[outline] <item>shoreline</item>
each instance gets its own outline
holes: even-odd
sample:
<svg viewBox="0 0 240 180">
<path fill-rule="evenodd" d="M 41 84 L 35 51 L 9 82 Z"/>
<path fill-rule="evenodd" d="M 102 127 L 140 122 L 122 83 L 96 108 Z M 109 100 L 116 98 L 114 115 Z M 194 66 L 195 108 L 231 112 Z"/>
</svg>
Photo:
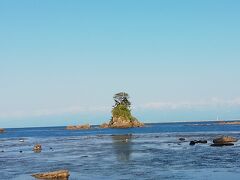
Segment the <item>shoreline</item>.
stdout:
<svg viewBox="0 0 240 180">
<path fill-rule="evenodd" d="M 166 124 L 183 123 L 198 123 L 209 122 L 213 123 L 214 122 L 220 125 L 240 125 L 240 119 L 237 119 L 233 120 L 194 120 L 186 121 L 188 120 L 182 121 L 172 121 L 168 122 L 170 121 L 158 122 L 148 122 L 144 123 L 145 125 L 158 124 Z M 60 128 L 69 126 L 67 125 L 57 125 L 55 126 L 38 126 L 16 127 L 0 127 L 6 130 L 7 129 L 18 129 L 35 128 L 55 128 L 59 127 Z M 94 125 L 90 125 L 93 127 L 98 127 L 102 124 L 92 124 Z M 92 129 L 91 127 L 90 129 Z"/>
</svg>

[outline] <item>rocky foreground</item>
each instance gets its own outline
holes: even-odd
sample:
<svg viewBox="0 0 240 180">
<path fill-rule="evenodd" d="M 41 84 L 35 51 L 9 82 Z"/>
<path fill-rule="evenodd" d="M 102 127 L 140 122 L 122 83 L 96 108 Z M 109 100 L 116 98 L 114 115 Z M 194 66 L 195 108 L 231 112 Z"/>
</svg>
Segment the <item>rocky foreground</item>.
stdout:
<svg viewBox="0 0 240 180">
<path fill-rule="evenodd" d="M 214 138 L 213 140 L 213 144 L 209 145 L 212 146 L 218 147 L 227 146 L 233 146 L 236 141 L 237 143 L 238 139 L 230 136 L 222 136 L 220 137 Z M 202 140 L 202 139 L 200 140 L 194 140 L 190 141 L 189 145 L 202 144 L 206 144 L 207 142 L 207 140 Z M 179 138 L 180 141 L 185 141 L 185 138 Z"/>
<path fill-rule="evenodd" d="M 207 175 L 205 169 L 210 173 L 221 172 L 224 168 L 228 174 L 227 178 L 222 179 L 239 179 L 240 142 L 233 142 L 240 138 L 240 133 L 228 132 L 222 136 L 217 132 L 210 132 L 194 133 L 190 132 L 172 133 L 143 133 L 146 128 L 139 128 L 131 134 L 132 130 L 113 130 L 112 132 L 116 132 L 111 135 L 106 135 L 105 132 L 111 132 L 102 130 L 95 133 L 95 134 L 68 132 L 69 136 L 59 136 L 59 128 L 53 129 L 56 133 L 56 136 L 49 136 L 49 138 L 43 138 L 35 136 L 39 133 L 39 129 L 26 129 L 26 131 L 31 131 L 31 134 L 23 139 L 22 137 L 14 138 L 1 138 L 0 159 L 6 159 L 0 169 L 1 179 L 31 179 L 29 176 L 34 174 L 36 178 L 49 179 L 57 175 L 46 173 L 58 170 L 65 169 L 71 174 L 70 179 L 110 179 L 117 179 L 120 177 L 125 177 L 125 179 L 139 179 L 139 173 L 146 171 L 149 173 L 140 174 L 143 179 L 176 179 L 176 177 L 182 177 L 182 179 L 195 179 L 196 171 L 203 170 L 199 177 L 207 177 L 205 179 L 216 179 L 216 177 L 208 178 L 208 173 Z M 231 178 L 229 175 L 233 175 L 235 170 L 237 178 Z M 234 144 L 234 147 L 226 145 L 225 142 Z M 56 179 L 65 179 L 60 177 L 59 172 Z M 119 131 L 127 134 L 118 135 Z M 13 132 L 21 132 L 21 130 L 17 129 Z M 194 141 L 191 144 L 195 146 L 189 145 L 190 141 Z M 216 144 L 216 147 L 212 147 L 211 144 Z M 174 176 L 168 177 L 173 172 Z M 160 125 L 155 127 L 156 131 Z M 150 128 L 154 128 L 154 124 Z M 193 169 L 193 173 L 189 171 Z M 166 170 L 163 173 L 162 169 Z M 166 169 L 166 163 L 168 164 Z M 219 145 L 224 144 L 224 146 Z"/>
<path fill-rule="evenodd" d="M 58 170 L 60 171 L 56 171 L 43 173 L 32 174 L 32 176 L 38 179 L 56 179 L 67 180 L 70 175 L 68 170 Z"/>
<path fill-rule="evenodd" d="M 129 135 L 113 135 L 111 136 L 113 144 L 112 144 L 115 149 L 118 160 L 122 161 L 126 161 L 130 159 L 131 158 L 130 154 L 134 152 L 131 151 L 131 141 L 134 140 L 137 142 L 139 137 L 145 138 L 145 136 L 134 136 L 131 134 L 127 134 Z M 60 171 L 46 172 L 42 173 L 32 174 L 32 176 L 38 179 L 55 179 L 68 180 L 70 173 L 68 170 L 58 170 Z M 227 146 L 234 145 L 233 143 L 238 141 L 238 139 L 234 137 L 228 136 L 222 136 L 214 138 L 213 139 L 213 144 L 210 145 L 213 146 Z M 177 155 L 179 150 L 180 151 L 182 150 L 180 149 L 174 149 L 176 148 L 176 144 L 174 143 L 169 144 L 170 140 L 165 142 L 169 145 L 161 147 L 164 148 L 166 152 L 167 150 L 168 152 L 168 148 L 172 146 L 171 152 L 175 150 L 175 154 L 172 154 L 171 156 L 167 154 L 170 161 L 175 162 L 176 160 L 175 158 L 180 159 L 177 161 L 182 161 L 181 154 Z M 207 140 L 199 139 L 201 140 L 198 140 L 190 141 L 190 145 L 201 144 L 207 144 Z M 184 151 L 189 151 L 189 155 L 191 155 L 195 157 L 205 152 L 205 150 L 201 153 L 196 154 L 196 152 L 192 153 L 191 152 L 192 148 L 184 148 L 183 152 Z M 151 143 L 156 146 L 154 151 L 158 150 L 157 148 L 161 149 L 158 142 L 154 141 Z M 186 141 L 190 137 L 186 138 L 181 137 L 177 139 L 182 143 L 188 142 Z M 155 135 L 149 139 L 144 139 L 148 142 L 152 140 L 153 139 L 159 138 L 160 137 Z M 228 155 L 228 153 L 220 155 L 220 157 Z M 203 150 L 200 145 L 199 147 L 199 151 Z M 211 150 L 211 147 L 208 152 L 212 151 L 214 153 L 215 150 Z M 203 156 L 199 156 L 199 162 L 202 157 Z M 88 155 L 86 155 L 83 157 L 88 158 Z M 96 146 L 95 141 L 94 141 L 93 145 Z M 103 148 L 99 147 L 101 150 L 105 148 Z M 181 145 L 177 143 L 177 146 Z M 154 155 L 154 152 L 152 152 L 152 155 Z M 209 158 L 213 158 L 210 155 Z M 96 161 L 94 161 L 94 164 L 96 164 Z M 206 156 L 208 155 L 210 154 L 206 154 Z M 90 152 L 85 153 L 87 154 Z M 210 162 L 209 167 L 211 164 Z M 141 142 L 140 145 L 141 147 Z M 158 144 L 153 144 L 156 143 Z"/>
</svg>

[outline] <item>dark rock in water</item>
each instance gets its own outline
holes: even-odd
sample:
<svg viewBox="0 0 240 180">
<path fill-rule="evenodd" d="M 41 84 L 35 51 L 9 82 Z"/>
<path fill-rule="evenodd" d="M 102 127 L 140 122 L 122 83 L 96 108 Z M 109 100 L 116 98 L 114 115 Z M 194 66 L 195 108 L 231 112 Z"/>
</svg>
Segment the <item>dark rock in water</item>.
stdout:
<svg viewBox="0 0 240 180">
<path fill-rule="evenodd" d="M 181 138 L 183 137 L 179 138 L 180 141 L 185 141 L 185 138 Z"/>
<path fill-rule="evenodd" d="M 20 150 L 19 152 L 22 153 L 24 151 Z"/>
<path fill-rule="evenodd" d="M 215 138 L 213 141 L 213 143 L 216 144 L 224 144 L 228 143 L 237 142 L 238 140 L 236 138 L 228 136 L 221 136 L 223 137 Z"/>
<path fill-rule="evenodd" d="M 196 144 L 195 141 L 190 141 L 189 145 L 195 145 Z"/>
<path fill-rule="evenodd" d="M 193 140 L 195 141 L 190 141 L 190 144 L 188 145 L 193 145 L 201 143 L 203 144 L 207 143 L 207 140 Z"/>
<path fill-rule="evenodd" d="M 207 140 L 199 140 L 195 142 L 198 143 L 203 143 L 203 144 L 207 143 Z"/>
<path fill-rule="evenodd" d="M 5 130 L 2 128 L 0 128 L 0 133 L 4 133 Z"/>
<path fill-rule="evenodd" d="M 86 155 L 82 155 L 84 156 L 80 156 L 83 158 L 89 157 Z"/>
<path fill-rule="evenodd" d="M 67 180 L 70 175 L 69 171 L 67 170 L 58 170 L 60 171 L 56 171 L 43 173 L 32 174 L 33 177 L 40 179 L 56 179 Z"/>
<path fill-rule="evenodd" d="M 0 151 L 3 152 L 4 152 L 4 150 Z"/>
<path fill-rule="evenodd" d="M 235 144 L 231 143 L 224 143 L 220 144 L 217 143 L 209 145 L 212 146 L 217 147 L 228 146 L 233 146 Z"/>
<path fill-rule="evenodd" d="M 34 152 L 41 152 L 42 149 L 41 144 L 36 144 L 33 149 Z"/>
</svg>

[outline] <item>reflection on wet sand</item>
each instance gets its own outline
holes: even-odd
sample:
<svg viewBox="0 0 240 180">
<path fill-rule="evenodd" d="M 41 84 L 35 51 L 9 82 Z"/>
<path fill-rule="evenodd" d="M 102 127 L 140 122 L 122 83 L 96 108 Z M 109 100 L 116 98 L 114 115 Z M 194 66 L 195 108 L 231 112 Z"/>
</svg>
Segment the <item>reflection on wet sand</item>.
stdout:
<svg viewBox="0 0 240 180">
<path fill-rule="evenodd" d="M 132 146 L 131 148 L 132 144 L 131 142 L 132 136 L 132 134 L 127 134 L 123 135 L 112 135 L 113 145 L 113 147 L 117 156 L 117 159 L 120 161 L 129 161 L 131 156 L 132 150 Z"/>
</svg>

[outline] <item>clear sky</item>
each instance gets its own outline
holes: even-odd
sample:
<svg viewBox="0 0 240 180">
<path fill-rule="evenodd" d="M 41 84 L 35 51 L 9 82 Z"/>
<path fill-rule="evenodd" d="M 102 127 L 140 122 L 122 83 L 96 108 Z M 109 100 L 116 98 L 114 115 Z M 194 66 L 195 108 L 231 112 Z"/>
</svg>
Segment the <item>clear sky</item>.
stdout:
<svg viewBox="0 0 240 180">
<path fill-rule="evenodd" d="M 112 96 L 119 91 L 125 91 L 130 94 L 133 107 L 133 113 L 141 120 L 148 122 L 156 122 L 213 119 L 219 116 L 223 118 L 240 118 L 240 9 L 240 0 L 203 0 L 199 1 L 187 0 L 123 0 L 119 1 L 105 0 L 89 0 L 85 1 L 77 0 L 66 1 L 60 0 L 0 0 L 0 127 L 15 127 L 64 125 L 74 123 L 87 123 L 98 124 L 109 120 L 111 108 L 113 101 Z"/>
</svg>

